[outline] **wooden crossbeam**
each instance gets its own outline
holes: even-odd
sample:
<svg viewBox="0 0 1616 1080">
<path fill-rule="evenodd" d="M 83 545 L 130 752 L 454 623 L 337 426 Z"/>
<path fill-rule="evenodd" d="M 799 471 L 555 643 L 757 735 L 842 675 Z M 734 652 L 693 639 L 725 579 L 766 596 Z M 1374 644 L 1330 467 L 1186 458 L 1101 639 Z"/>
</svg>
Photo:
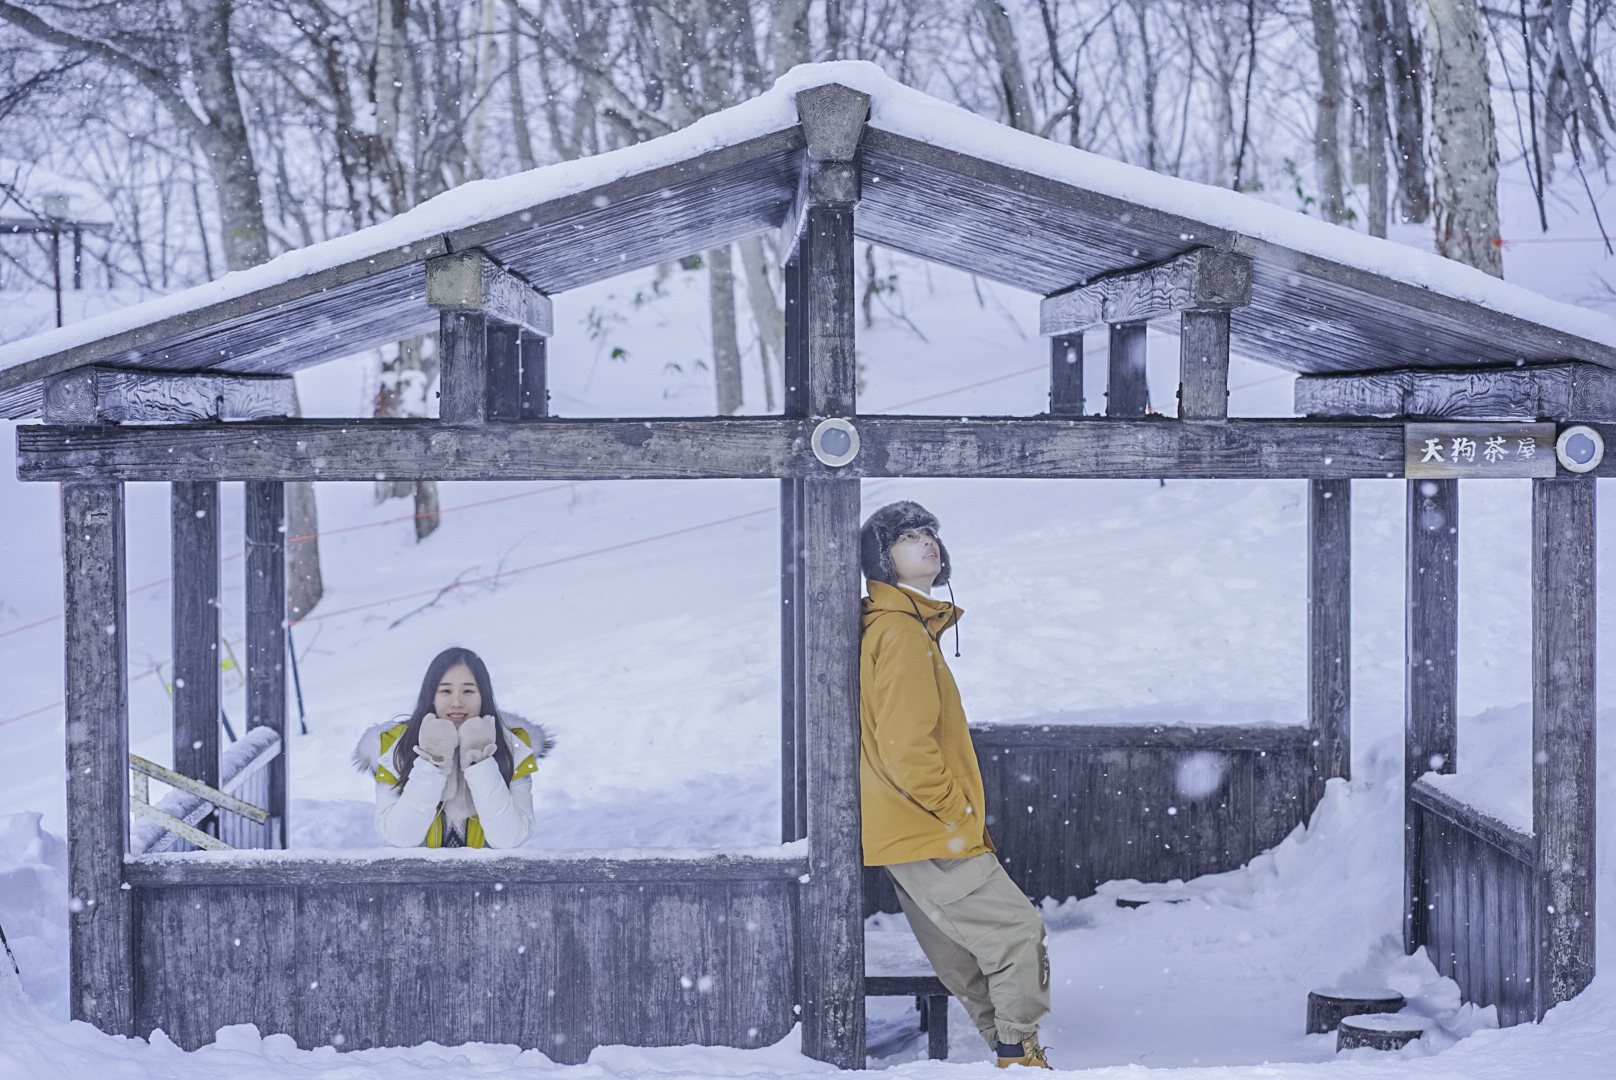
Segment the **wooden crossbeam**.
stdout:
<svg viewBox="0 0 1616 1080">
<path fill-rule="evenodd" d="M 19 426 L 18 475 L 23 480 L 339 480 L 412 479 L 479 480 L 897 477 L 1112 478 L 1382 478 L 1403 476 L 1404 432 L 1402 423 L 1244 419 L 1221 424 L 1192 424 L 1163 419 L 971 419 L 855 416 L 862 447 L 851 464 L 834 470 L 819 463 L 808 448 L 811 419 L 749 418 L 533 421 L 459 428 L 427 420 L 357 420 L 167 427 Z"/>
<path fill-rule="evenodd" d="M 1394 370 L 1369 374 L 1299 377 L 1294 384 L 1295 411 L 1299 415 L 1445 418 L 1460 420 L 1523 420 L 1553 419 L 1576 422 L 1610 422 L 1616 419 L 1616 371 L 1590 363 L 1568 362 L 1563 363 L 1477 370 Z"/>
<path fill-rule="evenodd" d="M 550 298 L 499 266 L 482 251 L 476 249 L 429 259 L 426 264 L 426 304 L 441 311 L 479 313 L 491 319 L 517 326 L 537 335 L 548 336 L 553 332 L 553 307 Z"/>
<path fill-rule="evenodd" d="M 206 372 L 192 373 L 133 371 L 88 365 L 45 380 L 43 409 L 49 422 L 86 423 L 109 421 L 120 423 L 181 423 L 193 421 L 237 421 L 292 416 L 297 412 L 293 379 L 289 376 L 249 376 Z"/>
<path fill-rule="evenodd" d="M 134 754 L 129 754 L 129 765 L 132 770 L 192 795 L 220 809 L 226 810 L 261 824 L 267 823 L 269 816 L 268 811 L 215 788 Z"/>
<path fill-rule="evenodd" d="M 1250 303 L 1253 276 L 1250 258 L 1202 247 L 1158 265 L 1100 278 L 1046 297 L 1040 306 L 1041 332 L 1045 336 L 1076 333 L 1103 324 L 1143 322 L 1193 311 L 1225 311 Z"/>
</svg>

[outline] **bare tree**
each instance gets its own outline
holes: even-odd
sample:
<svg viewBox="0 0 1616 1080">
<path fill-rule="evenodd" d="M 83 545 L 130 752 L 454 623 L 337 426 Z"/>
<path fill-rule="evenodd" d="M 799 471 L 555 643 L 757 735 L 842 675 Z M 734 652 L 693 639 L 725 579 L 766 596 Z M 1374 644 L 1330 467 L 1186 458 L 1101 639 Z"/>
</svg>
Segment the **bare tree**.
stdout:
<svg viewBox="0 0 1616 1080">
<path fill-rule="evenodd" d="M 1389 130 L 1385 64 L 1389 36 L 1384 0 L 1359 0 L 1360 26 L 1360 43 L 1364 67 L 1364 91 L 1365 137 L 1368 163 L 1369 209 L 1368 231 L 1375 236 L 1386 237 L 1388 225 L 1388 149 Z"/>
<path fill-rule="evenodd" d="M 1343 112 L 1342 106 L 1346 96 L 1343 75 L 1343 66 L 1334 0 L 1310 0 L 1315 48 L 1317 54 L 1320 82 L 1316 113 L 1314 148 L 1320 188 L 1320 209 L 1329 221 L 1339 224 L 1350 219 L 1346 205 L 1341 140 Z"/>
<path fill-rule="evenodd" d="M 1396 123 L 1395 127 L 1399 201 L 1403 220 L 1423 223 L 1430 215 L 1430 189 L 1426 178 L 1423 81 L 1424 61 L 1420 38 L 1412 29 L 1407 0 L 1386 0 L 1390 48 L 1393 59 L 1393 81 Z"/>
<path fill-rule="evenodd" d="M 1497 198 L 1497 143 L 1491 106 L 1487 56 L 1476 0 L 1427 0 L 1427 50 L 1431 64 L 1431 108 L 1435 180 L 1435 240 L 1437 253 L 1502 277 L 1502 267 Z"/>
<path fill-rule="evenodd" d="M 976 0 L 976 6 L 984 22 L 997 62 L 1008 124 L 1018 130 L 1032 132 L 1035 128 L 1032 106 L 1019 49 L 1009 15 L 1000 0 Z"/>
</svg>

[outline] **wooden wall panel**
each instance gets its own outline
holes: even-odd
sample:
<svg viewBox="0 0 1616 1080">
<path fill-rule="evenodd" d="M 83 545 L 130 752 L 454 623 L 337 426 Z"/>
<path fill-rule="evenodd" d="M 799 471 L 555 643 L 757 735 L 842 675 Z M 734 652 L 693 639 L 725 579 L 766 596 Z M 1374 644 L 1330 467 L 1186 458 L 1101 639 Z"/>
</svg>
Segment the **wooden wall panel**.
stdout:
<svg viewBox="0 0 1616 1080">
<path fill-rule="evenodd" d="M 1036 725 L 991 725 L 972 729 L 983 777 L 990 833 L 1012 879 L 1035 899 L 1090 896 L 1105 881 L 1124 879 L 1159 882 L 1234 869 L 1280 841 L 1298 824 L 1305 822 L 1316 802 L 1310 783 L 1311 739 L 1308 729 L 1198 729 L 1048 727 Z M 1179 768 L 1201 754 L 1200 762 L 1218 769 L 1217 786 L 1199 798 L 1188 797 L 1179 787 Z M 885 871 L 866 869 L 864 912 L 900 910 Z"/>
<path fill-rule="evenodd" d="M 1533 966 L 1536 954 L 1532 937 L 1536 890 L 1531 866 L 1487 840 L 1485 823 L 1454 820 L 1465 815 L 1420 804 L 1417 808 L 1421 838 L 1420 890 L 1426 905 L 1422 942 L 1438 971 L 1458 982 L 1464 1000 L 1481 1006 L 1496 1005 L 1501 1027 L 1535 1021 Z"/>
<path fill-rule="evenodd" d="M 302 1047 L 337 1045 L 342 1049 L 480 1040 L 536 1047 L 562 1063 L 580 1063 L 600 1044 L 762 1046 L 783 1038 L 797 1021 L 796 879 L 728 881 L 721 876 L 709 882 L 376 882 L 243 888 L 233 884 L 136 887 L 139 962 L 134 1027 L 142 1036 L 159 1026 L 184 1048 L 211 1043 L 219 1026 L 247 1022 L 292 1035 Z"/>
</svg>

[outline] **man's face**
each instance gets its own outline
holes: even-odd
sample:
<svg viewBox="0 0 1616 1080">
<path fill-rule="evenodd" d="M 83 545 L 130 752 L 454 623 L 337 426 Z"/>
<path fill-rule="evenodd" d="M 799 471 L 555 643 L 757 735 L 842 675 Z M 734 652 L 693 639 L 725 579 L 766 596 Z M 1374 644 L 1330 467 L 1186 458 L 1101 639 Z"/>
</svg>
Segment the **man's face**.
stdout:
<svg viewBox="0 0 1616 1080">
<path fill-rule="evenodd" d="M 925 590 L 929 589 L 941 570 L 940 546 L 933 531 L 927 527 L 904 531 L 891 546 L 890 553 L 896 573 L 900 583 Z"/>
</svg>

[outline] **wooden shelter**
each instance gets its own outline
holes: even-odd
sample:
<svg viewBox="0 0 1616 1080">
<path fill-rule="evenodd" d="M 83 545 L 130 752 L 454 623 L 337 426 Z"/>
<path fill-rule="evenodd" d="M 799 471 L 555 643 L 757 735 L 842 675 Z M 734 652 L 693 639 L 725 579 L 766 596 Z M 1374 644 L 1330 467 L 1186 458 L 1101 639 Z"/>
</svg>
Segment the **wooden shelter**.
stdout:
<svg viewBox="0 0 1616 1080">
<path fill-rule="evenodd" d="M 868 64 L 800 68 L 763 97 L 646 145 L 459 190 L 391 222 L 191 291 L 0 350 L 0 414 L 45 419 L 18 429 L 20 477 L 62 483 L 73 1014 L 108 1031 L 143 1035 L 160 1026 L 184 1047 L 207 1043 L 220 1025 L 250 1021 L 313 1046 L 512 1041 L 575 1062 L 600 1043 L 768 1045 L 800 1022 L 805 1053 L 850 1068 L 864 1064 L 863 914 L 882 900 L 861 871 L 857 780 L 860 478 L 874 477 L 1292 478 L 1309 480 L 1308 723 L 1293 727 L 982 727 L 976 734 L 999 844 L 1016 879 L 1033 895 L 1085 895 L 1111 877 L 1163 880 L 1234 867 L 1281 840 L 1349 767 L 1351 479 L 1408 476 L 1408 947 L 1427 946 L 1472 1002 L 1498 1004 L 1505 1023 L 1533 1019 L 1589 982 L 1594 958 L 1594 487 L 1613 415 L 1616 324 L 1438 260 L 1213 189 L 1154 175 L 999 127 L 889 82 Z M 284 483 L 378 479 L 778 478 L 782 527 L 782 844 L 775 856 L 604 861 L 479 852 L 393 852 L 345 859 L 278 851 L 131 855 L 122 485 L 135 480 L 173 485 L 176 770 L 218 785 L 218 483 L 246 482 L 249 725 L 285 733 Z M 777 232 L 787 273 L 786 406 L 780 417 L 582 420 L 546 415 L 546 352 L 554 293 L 768 230 Z M 856 403 L 854 237 L 1044 294 L 1043 329 L 1051 341 L 1050 409 L 1036 418 L 861 416 Z M 1534 830 L 1528 834 L 1456 801 L 1424 773 L 1455 770 L 1457 478 L 1533 475 Z M 435 327 L 441 335 L 440 419 L 290 419 L 289 372 Z M 1230 343 L 1242 354 L 1298 373 L 1296 419 L 1229 419 L 1226 384 Z M 1144 333 L 1151 321 L 1176 327 L 1183 343 L 1177 417 L 1144 415 Z M 1080 336 L 1104 326 L 1110 343 L 1107 415 L 1084 417 Z M 1211 754 L 1220 765 L 1216 788 L 1172 817 L 1133 812 L 1174 801 L 1174 774 L 1188 757 Z M 260 784 L 268 821 L 246 841 L 278 848 L 286 835 L 287 776 L 275 761 Z M 1063 814 L 1011 814 L 1032 793 Z"/>
</svg>

